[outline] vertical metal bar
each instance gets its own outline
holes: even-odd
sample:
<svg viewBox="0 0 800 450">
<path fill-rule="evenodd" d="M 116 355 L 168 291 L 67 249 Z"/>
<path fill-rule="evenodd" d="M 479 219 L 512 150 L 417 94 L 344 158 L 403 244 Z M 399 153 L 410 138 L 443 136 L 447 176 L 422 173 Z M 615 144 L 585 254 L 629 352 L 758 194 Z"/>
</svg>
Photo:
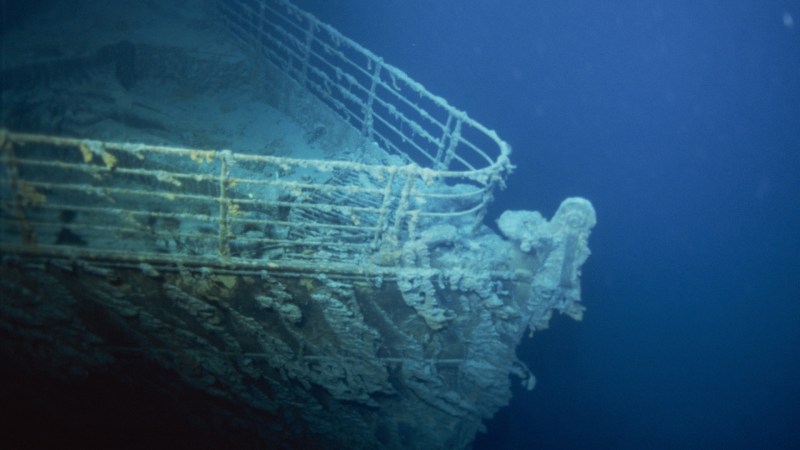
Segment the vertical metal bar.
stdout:
<svg viewBox="0 0 800 450">
<path fill-rule="evenodd" d="M 314 37 L 314 31 L 316 24 L 305 15 L 308 25 L 306 30 L 304 54 L 303 55 L 301 76 L 300 85 L 308 89 L 308 71 L 310 63 L 311 51 L 311 47 Z"/>
<path fill-rule="evenodd" d="M 364 106 L 364 119 L 361 132 L 363 136 L 364 136 L 371 141 L 373 138 L 373 105 L 382 67 L 382 61 L 369 59 L 374 65 L 370 88 L 366 104 Z"/>
<path fill-rule="evenodd" d="M 451 141 L 450 140 L 452 134 L 450 130 L 450 126 L 453 120 L 453 116 L 452 112 L 448 112 L 448 115 L 446 123 L 443 128 L 443 132 L 438 144 L 437 152 L 434 159 L 434 167 L 437 169 L 446 169 L 443 163 L 443 159 L 446 151 L 445 146 L 449 146 Z"/>
<path fill-rule="evenodd" d="M 407 179 L 402 191 L 395 214 L 395 221 L 391 238 L 396 245 L 400 245 L 400 233 L 402 226 L 403 220 L 406 216 L 409 203 L 410 194 L 414 185 L 417 173 L 416 172 L 413 165 L 408 165 L 402 169 L 407 175 Z"/>
<path fill-rule="evenodd" d="M 381 247 L 384 234 L 388 228 L 387 218 L 389 217 L 389 209 L 392 198 L 392 189 L 396 173 L 396 168 L 389 168 L 389 178 L 383 194 L 383 198 L 377 221 L 375 235 L 373 239 L 372 248 L 377 249 Z"/>
<path fill-rule="evenodd" d="M 456 124 L 453 131 L 449 134 L 450 140 L 447 150 L 445 154 L 443 163 L 441 169 L 444 170 L 448 170 L 455 154 L 455 151 L 458 145 L 461 138 L 461 133 L 462 119 L 460 118 L 456 120 Z"/>
<path fill-rule="evenodd" d="M 228 244 L 230 236 L 229 227 L 229 200 L 227 196 L 227 187 L 229 180 L 229 160 L 231 156 L 230 150 L 225 150 L 220 152 L 220 158 L 221 164 L 219 180 L 219 195 L 218 199 L 219 205 L 219 253 L 221 258 L 226 259 L 229 255 L 229 246 Z"/>
</svg>

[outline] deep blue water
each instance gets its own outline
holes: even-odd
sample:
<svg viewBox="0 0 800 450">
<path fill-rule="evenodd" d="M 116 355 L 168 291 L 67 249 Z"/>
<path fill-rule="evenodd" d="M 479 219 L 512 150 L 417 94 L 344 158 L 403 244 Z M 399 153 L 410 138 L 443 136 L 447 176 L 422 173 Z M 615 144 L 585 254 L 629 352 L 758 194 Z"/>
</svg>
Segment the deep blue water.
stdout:
<svg viewBox="0 0 800 450">
<path fill-rule="evenodd" d="M 580 195 L 589 198 L 597 209 L 599 223 L 591 239 L 592 256 L 584 269 L 584 301 L 589 309 L 582 324 L 557 317 L 550 329 L 521 344 L 518 352 L 539 378 L 534 392 L 516 391 L 511 406 L 498 413 L 474 448 L 728 448 L 800 448 L 800 100 L 800 0 L 636 0 L 605 2 L 582 0 L 408 0 L 397 2 L 308 0 L 297 2 L 492 128 L 513 145 L 516 173 L 494 204 L 494 215 L 505 209 L 537 209 L 550 216 L 564 196 Z"/>
</svg>

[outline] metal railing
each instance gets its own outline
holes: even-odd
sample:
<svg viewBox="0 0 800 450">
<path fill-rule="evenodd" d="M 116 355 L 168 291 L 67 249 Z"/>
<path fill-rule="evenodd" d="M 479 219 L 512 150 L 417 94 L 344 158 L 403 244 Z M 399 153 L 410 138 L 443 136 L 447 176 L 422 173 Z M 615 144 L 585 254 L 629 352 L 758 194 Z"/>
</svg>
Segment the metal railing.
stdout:
<svg viewBox="0 0 800 450">
<path fill-rule="evenodd" d="M 511 148 L 493 132 L 472 119 L 464 112 L 449 105 L 446 100 L 431 93 L 399 69 L 388 64 L 365 48 L 286 0 L 221 0 L 216 3 L 221 15 L 237 38 L 318 98 L 363 134 L 389 152 L 400 156 L 407 161 L 437 170 L 442 177 L 455 176 L 472 179 L 486 185 L 501 182 L 510 168 L 508 158 Z"/>
<path fill-rule="evenodd" d="M 404 242 L 415 239 L 418 225 L 452 218 L 473 216 L 482 203 L 483 190 L 447 192 L 448 187 L 435 184 L 436 172 L 413 164 L 402 166 L 375 166 L 353 162 L 307 160 L 217 151 L 95 141 L 0 131 L 1 158 L 0 163 L 0 245 L 4 252 L 75 256 L 146 263 L 177 262 L 186 265 L 309 269 L 359 273 L 402 265 L 400 250 Z M 452 197 L 474 196 L 475 207 L 459 211 L 448 207 Z"/>
<path fill-rule="evenodd" d="M 109 142 L 0 131 L 1 160 L 0 165 L 0 249 L 9 254 L 30 254 L 88 258 L 116 264 L 178 264 L 195 267 L 273 268 L 346 273 L 396 273 L 405 265 L 417 265 L 402 253 L 405 244 L 418 238 L 418 229 L 446 221 L 479 225 L 496 187 L 502 185 L 510 169 L 509 146 L 490 131 L 373 54 L 285 0 L 228 0 L 217 2 L 219 12 L 235 35 L 288 77 L 385 150 L 405 160 L 405 165 L 378 165 L 347 161 L 309 160 L 208 150 Z"/>
</svg>

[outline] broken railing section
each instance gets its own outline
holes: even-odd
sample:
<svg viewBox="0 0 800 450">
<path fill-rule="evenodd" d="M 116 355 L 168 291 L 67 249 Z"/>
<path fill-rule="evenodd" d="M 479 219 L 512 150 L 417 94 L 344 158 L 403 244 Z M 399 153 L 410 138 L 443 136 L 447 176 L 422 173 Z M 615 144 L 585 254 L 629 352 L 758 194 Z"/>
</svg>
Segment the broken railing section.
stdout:
<svg viewBox="0 0 800 450">
<path fill-rule="evenodd" d="M 531 265 L 531 280 L 527 306 L 530 317 L 530 333 L 547 328 L 554 310 L 563 313 L 576 320 L 582 320 L 584 308 L 580 303 L 581 295 L 580 277 L 581 267 L 590 254 L 588 240 L 591 230 L 596 225 L 596 216 L 594 208 L 587 199 L 573 197 L 563 201 L 552 219 L 548 221 L 537 211 L 505 211 L 497 221 L 500 230 L 505 236 L 516 243 Z M 520 270 L 527 270 L 523 266 Z"/>
</svg>

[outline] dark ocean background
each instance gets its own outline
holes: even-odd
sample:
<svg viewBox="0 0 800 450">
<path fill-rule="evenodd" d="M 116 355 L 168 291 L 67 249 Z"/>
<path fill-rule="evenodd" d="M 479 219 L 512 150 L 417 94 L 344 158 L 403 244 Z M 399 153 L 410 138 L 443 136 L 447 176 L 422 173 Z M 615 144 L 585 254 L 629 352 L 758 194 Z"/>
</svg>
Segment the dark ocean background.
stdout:
<svg viewBox="0 0 800 450">
<path fill-rule="evenodd" d="M 556 317 L 551 328 L 520 345 L 518 352 L 539 379 L 534 391 L 517 390 L 510 406 L 498 413 L 474 448 L 581 448 L 638 449 L 695 448 L 800 448 L 800 36 L 800 2 L 769 0 L 638 0 L 602 2 L 585 0 L 465 0 L 345 1 L 315 0 L 297 2 L 489 127 L 513 145 L 516 171 L 493 205 L 494 217 L 506 209 L 537 209 L 550 217 L 565 196 L 586 196 L 597 208 L 598 224 L 589 242 L 593 252 L 583 271 L 584 301 L 588 310 L 582 323 Z"/>
</svg>

